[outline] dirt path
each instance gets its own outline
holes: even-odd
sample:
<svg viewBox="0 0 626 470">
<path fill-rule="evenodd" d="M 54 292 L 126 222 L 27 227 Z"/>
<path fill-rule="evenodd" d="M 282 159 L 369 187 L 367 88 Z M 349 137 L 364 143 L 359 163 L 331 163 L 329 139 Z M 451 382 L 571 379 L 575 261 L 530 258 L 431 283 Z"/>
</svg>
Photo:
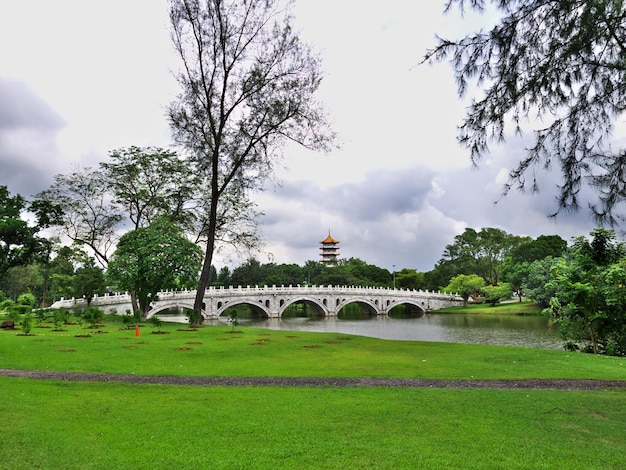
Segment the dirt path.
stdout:
<svg viewBox="0 0 626 470">
<path fill-rule="evenodd" d="M 416 379 L 386 378 L 328 378 L 306 377 L 197 377 L 175 376 L 152 376 L 71 372 L 41 371 L 6 369 L 0 369 L 0 376 L 6 377 L 70 381 L 111 382 L 142 384 L 189 385 L 200 386 L 272 386 L 295 387 L 390 387 L 468 389 L 498 389 L 502 390 L 531 389 L 576 390 L 612 390 L 626 389 L 626 381 L 608 380 L 539 379 L 501 380 Z"/>
</svg>

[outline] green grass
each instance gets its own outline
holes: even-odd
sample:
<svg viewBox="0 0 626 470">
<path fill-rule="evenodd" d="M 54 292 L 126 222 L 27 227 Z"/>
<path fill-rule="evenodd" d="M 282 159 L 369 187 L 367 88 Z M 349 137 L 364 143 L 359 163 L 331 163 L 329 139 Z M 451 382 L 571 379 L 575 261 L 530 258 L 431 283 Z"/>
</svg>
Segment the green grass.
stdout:
<svg viewBox="0 0 626 470">
<path fill-rule="evenodd" d="M 153 328 L 142 326 L 140 338 L 135 336 L 135 330 L 121 330 L 121 324 L 109 322 L 100 334 L 92 334 L 88 337 L 76 337 L 91 331 L 75 325 L 67 327 L 67 331 L 55 332 L 48 328 L 34 328 L 35 336 L 21 336 L 9 331 L 0 331 L 0 353 L 2 367 L 6 368 L 156 375 L 221 376 L 292 376 L 347 377 L 458 378 L 491 379 L 496 378 L 585 378 L 622 379 L 626 377 L 625 360 L 620 358 L 535 349 L 431 342 L 395 341 L 331 333 L 288 332 L 239 327 L 240 333 L 233 334 L 228 326 L 208 326 L 191 332 L 186 325 L 164 324 L 162 330 L 167 334 L 153 334 Z"/>
<path fill-rule="evenodd" d="M 73 382 L 0 378 L 0 469 L 205 469 L 345 469 L 414 469 L 418 468 L 495 469 L 626 469 L 623 445 L 626 440 L 626 391 L 470 390 L 378 388 L 199 387 Z M 276 331 L 239 327 L 240 333 L 231 334 L 231 327 L 215 326 L 191 331 L 184 325 L 163 324 L 166 334 L 158 335 L 145 325 L 139 337 L 109 320 L 102 333 L 86 338 L 74 336 L 89 331 L 72 325 L 63 333 L 35 327 L 35 336 L 19 336 L 14 332 L 0 331 L 0 367 L 11 368 L 145 374 L 149 375 L 479 378 L 569 378 L 626 379 L 626 359 L 560 351 L 444 343 L 392 341 L 338 334 Z"/>
<path fill-rule="evenodd" d="M 538 305 L 531 302 L 526 301 L 522 302 L 510 302 L 493 306 L 486 304 L 470 304 L 464 307 L 463 306 L 449 307 L 437 310 L 437 314 L 444 313 L 475 314 L 478 315 L 537 315 L 541 314 L 542 308 Z"/>
<path fill-rule="evenodd" d="M 0 378 L 4 398 L 0 404 L 1 468 L 22 469 L 155 469 L 176 468 L 247 469 L 252 468 L 311 469 L 356 468 L 397 469 L 433 468 L 482 469 L 622 469 L 626 464 L 623 448 L 626 418 L 625 392 L 580 392 L 351 388 L 203 387 L 77 383 Z"/>
</svg>

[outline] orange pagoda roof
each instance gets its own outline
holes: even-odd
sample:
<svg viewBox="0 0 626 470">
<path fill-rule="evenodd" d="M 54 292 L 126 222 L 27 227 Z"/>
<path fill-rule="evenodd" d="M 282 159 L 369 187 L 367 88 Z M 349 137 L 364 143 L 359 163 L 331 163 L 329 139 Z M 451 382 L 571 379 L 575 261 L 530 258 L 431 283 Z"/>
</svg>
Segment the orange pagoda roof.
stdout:
<svg viewBox="0 0 626 470">
<path fill-rule="evenodd" d="M 328 237 L 319 243 L 324 244 L 333 244 L 340 243 L 339 241 L 332 238 L 329 231 Z"/>
</svg>

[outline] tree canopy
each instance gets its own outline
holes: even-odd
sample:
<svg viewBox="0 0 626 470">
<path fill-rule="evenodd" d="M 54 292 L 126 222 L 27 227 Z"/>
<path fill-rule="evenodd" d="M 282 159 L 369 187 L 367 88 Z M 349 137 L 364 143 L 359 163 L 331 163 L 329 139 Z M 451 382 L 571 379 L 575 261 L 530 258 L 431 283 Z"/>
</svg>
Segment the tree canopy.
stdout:
<svg viewBox="0 0 626 470">
<path fill-rule="evenodd" d="M 21 217 L 28 207 L 26 200 L 19 194 L 12 196 L 6 186 L 0 186 L 0 281 L 11 268 L 26 265 L 38 258 L 48 258 L 50 249 L 50 244 L 47 239 L 37 236 L 38 232 L 47 226 L 47 218 L 38 217 L 36 224 L 31 225 Z"/>
<path fill-rule="evenodd" d="M 613 224 L 624 221 L 623 209 L 626 198 L 626 149 L 612 140 L 615 124 L 623 119 L 626 102 L 626 10 L 623 1 L 591 0 L 560 1 L 534 0 L 448 0 L 446 13 L 456 6 L 463 12 L 466 8 L 497 14 L 496 24 L 489 29 L 470 34 L 460 39 L 439 38 L 437 46 L 425 54 L 424 61 L 450 61 L 454 69 L 459 94 L 464 95 L 471 90 L 477 90 L 459 129 L 459 141 L 470 150 L 473 163 L 489 152 L 489 143 L 499 143 L 512 133 L 521 134 L 531 129 L 535 139 L 526 154 L 510 172 L 504 195 L 513 188 L 538 190 L 537 173 L 555 167 L 560 170 L 562 181 L 557 188 L 557 202 L 553 216 L 563 210 L 580 208 L 582 188 L 587 184 L 597 192 L 597 199 L 587 202 L 597 222 Z"/>
<path fill-rule="evenodd" d="M 164 218 L 159 218 L 147 227 L 137 229 L 129 232 L 121 237 L 108 265 L 107 278 L 114 288 L 131 292 L 138 302 L 136 310 L 140 310 L 144 317 L 147 313 L 151 301 L 157 299 L 157 293 L 163 290 L 188 288 L 196 285 L 201 259 L 201 249 L 184 237 L 180 229 Z"/>
</svg>

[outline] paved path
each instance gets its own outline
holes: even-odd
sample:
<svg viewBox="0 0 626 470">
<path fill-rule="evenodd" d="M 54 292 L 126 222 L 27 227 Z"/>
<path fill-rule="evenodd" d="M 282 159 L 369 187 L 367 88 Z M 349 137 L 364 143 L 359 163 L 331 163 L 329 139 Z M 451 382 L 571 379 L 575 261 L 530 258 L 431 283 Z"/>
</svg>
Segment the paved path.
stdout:
<svg viewBox="0 0 626 470">
<path fill-rule="evenodd" d="M 430 379 L 374 378 L 335 378 L 313 377 L 200 377 L 178 376 L 153 376 L 72 372 L 20 370 L 0 368 L 0 376 L 18 378 L 71 381 L 110 382 L 141 384 L 189 385 L 198 386 L 272 386 L 295 387 L 389 387 L 422 388 L 522 390 L 540 389 L 563 390 L 626 390 L 626 381 L 608 380 L 541 379 L 488 379 L 484 380 Z"/>
</svg>

